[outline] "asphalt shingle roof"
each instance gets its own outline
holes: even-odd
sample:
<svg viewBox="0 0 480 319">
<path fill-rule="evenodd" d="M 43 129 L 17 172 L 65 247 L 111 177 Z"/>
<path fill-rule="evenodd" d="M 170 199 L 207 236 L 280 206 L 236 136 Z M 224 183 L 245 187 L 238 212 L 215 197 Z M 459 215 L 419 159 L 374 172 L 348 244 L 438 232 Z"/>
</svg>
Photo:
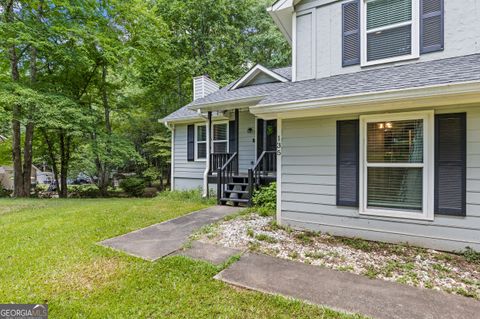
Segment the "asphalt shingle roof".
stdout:
<svg viewBox="0 0 480 319">
<path fill-rule="evenodd" d="M 292 102 L 339 96 L 343 96 L 394 90 L 423 87 L 453 83 L 476 81 L 480 81 L 480 54 L 438 60 L 367 70 L 359 72 L 291 83 L 286 87 L 271 94 L 262 100 L 258 105 Z"/>
<path fill-rule="evenodd" d="M 163 120 L 168 120 L 193 117 L 199 116 L 193 111 L 189 110 L 190 107 L 222 102 L 228 102 L 253 97 L 263 97 L 258 105 L 265 105 L 301 101 L 340 96 L 344 96 L 385 91 L 431 86 L 474 81 L 480 81 L 480 54 L 449 58 L 445 59 L 372 69 L 352 73 L 296 82 L 273 83 L 244 87 L 229 91 L 235 82 L 230 84 L 218 91 L 211 94 L 204 98 L 195 101 L 173 113 Z M 271 70 L 291 80 L 291 68 Z"/>
<path fill-rule="evenodd" d="M 174 112 L 163 119 L 163 122 L 182 119 L 199 118 L 198 114 L 190 109 L 190 107 L 222 102 L 229 102 L 241 99 L 258 97 L 260 98 L 264 97 L 273 92 L 286 85 L 289 82 L 283 83 L 281 82 L 264 84 L 260 85 L 255 85 L 239 88 L 235 90 L 229 90 L 238 81 L 234 81 L 221 89 L 203 98 L 196 100 Z M 291 80 L 291 67 L 285 67 L 287 68 L 273 69 L 272 71 L 290 80 Z"/>
</svg>

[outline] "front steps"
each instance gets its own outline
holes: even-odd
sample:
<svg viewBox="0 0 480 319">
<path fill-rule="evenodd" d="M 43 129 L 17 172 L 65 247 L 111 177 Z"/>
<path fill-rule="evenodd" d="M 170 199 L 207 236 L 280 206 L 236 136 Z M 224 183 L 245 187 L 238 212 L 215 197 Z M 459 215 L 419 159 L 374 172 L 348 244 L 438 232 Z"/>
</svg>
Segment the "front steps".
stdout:
<svg viewBox="0 0 480 319">
<path fill-rule="evenodd" d="M 226 184 L 224 192 L 223 197 L 220 198 L 219 203 L 221 205 L 225 205 L 230 204 L 234 206 L 238 206 L 240 205 L 245 206 L 249 205 L 250 201 L 250 194 L 249 189 L 248 176 L 243 176 L 240 175 L 232 177 L 232 182 Z"/>
</svg>

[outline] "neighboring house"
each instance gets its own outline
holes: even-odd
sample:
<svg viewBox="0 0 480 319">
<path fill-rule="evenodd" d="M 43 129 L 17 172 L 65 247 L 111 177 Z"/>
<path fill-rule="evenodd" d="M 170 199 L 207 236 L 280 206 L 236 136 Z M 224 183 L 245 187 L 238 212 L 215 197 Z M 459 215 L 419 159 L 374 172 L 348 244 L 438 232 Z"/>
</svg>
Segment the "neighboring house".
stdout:
<svg viewBox="0 0 480 319">
<path fill-rule="evenodd" d="M 36 172 L 37 172 L 36 176 L 36 180 L 38 184 L 48 185 L 52 184 L 55 180 L 53 172 L 47 171 L 45 170 L 43 171 L 37 168 L 36 167 Z"/>
<path fill-rule="evenodd" d="M 0 165 L 0 188 L 10 190 L 14 190 L 14 184 L 13 175 L 14 177 L 13 167 L 10 165 Z M 48 179 L 50 181 L 53 174 L 48 172 L 44 172 L 35 166 L 32 165 L 31 179 L 33 184 L 40 183 L 47 183 Z M 0 144 L 8 141 L 9 140 L 5 137 L 0 134 Z"/>
<path fill-rule="evenodd" d="M 3 189 L 12 190 L 14 189 L 14 174 L 13 167 L 11 166 L 0 166 L 0 185 Z M 32 165 L 31 180 L 33 185 L 37 183 L 37 175 L 42 172 L 39 169 Z"/>
<path fill-rule="evenodd" d="M 292 68 L 270 70 L 258 65 L 237 81 L 221 89 L 207 77 L 195 78 L 195 101 L 162 120 L 172 129 L 172 185 L 174 189 L 209 188 L 218 189 L 220 204 L 247 202 L 253 186 L 277 179 L 277 218 L 279 223 L 344 236 L 352 236 L 391 242 L 403 242 L 445 250 L 462 250 L 468 246 L 480 251 L 480 22 L 480 6 L 477 0 L 348 0 L 282 0 L 267 9 L 292 47 Z"/>
</svg>

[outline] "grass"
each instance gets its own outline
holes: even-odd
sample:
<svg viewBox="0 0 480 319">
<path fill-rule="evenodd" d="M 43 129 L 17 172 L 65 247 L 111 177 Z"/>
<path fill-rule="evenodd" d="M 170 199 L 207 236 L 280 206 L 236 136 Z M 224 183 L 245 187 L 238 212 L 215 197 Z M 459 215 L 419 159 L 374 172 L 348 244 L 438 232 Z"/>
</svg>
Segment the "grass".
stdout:
<svg viewBox="0 0 480 319">
<path fill-rule="evenodd" d="M 268 235 L 264 234 L 259 234 L 255 236 L 255 240 L 256 239 L 260 241 L 264 241 L 272 244 L 277 243 L 277 240 L 274 238 Z"/>
<path fill-rule="evenodd" d="M 194 261 L 184 257 L 172 257 L 153 262 L 144 261 L 97 245 L 99 241 L 116 236 L 206 207 L 212 203 L 193 200 L 185 194 L 168 194 L 152 199 L 40 200 L 22 200 L 0 199 L 0 210 L 0 303 L 48 303 L 52 318 L 271 318 L 356 318 L 351 316 L 280 297 L 236 289 L 213 279 L 220 268 L 207 263 Z M 235 257 L 223 266 L 235 261 Z"/>
<path fill-rule="evenodd" d="M 469 247 L 467 247 L 463 254 L 466 260 L 469 262 L 480 264 L 480 252 L 477 252 L 472 249 Z"/>
</svg>

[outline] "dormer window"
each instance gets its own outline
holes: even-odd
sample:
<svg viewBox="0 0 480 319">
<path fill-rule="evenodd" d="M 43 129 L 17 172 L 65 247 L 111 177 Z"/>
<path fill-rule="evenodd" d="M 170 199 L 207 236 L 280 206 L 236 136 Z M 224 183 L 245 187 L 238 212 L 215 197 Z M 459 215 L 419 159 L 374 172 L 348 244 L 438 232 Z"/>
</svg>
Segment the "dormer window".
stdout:
<svg viewBox="0 0 480 319">
<path fill-rule="evenodd" d="M 361 10 L 361 65 L 365 66 L 411 59 L 418 58 L 420 53 L 419 44 L 419 0 L 361 0 L 362 5 Z"/>
</svg>

